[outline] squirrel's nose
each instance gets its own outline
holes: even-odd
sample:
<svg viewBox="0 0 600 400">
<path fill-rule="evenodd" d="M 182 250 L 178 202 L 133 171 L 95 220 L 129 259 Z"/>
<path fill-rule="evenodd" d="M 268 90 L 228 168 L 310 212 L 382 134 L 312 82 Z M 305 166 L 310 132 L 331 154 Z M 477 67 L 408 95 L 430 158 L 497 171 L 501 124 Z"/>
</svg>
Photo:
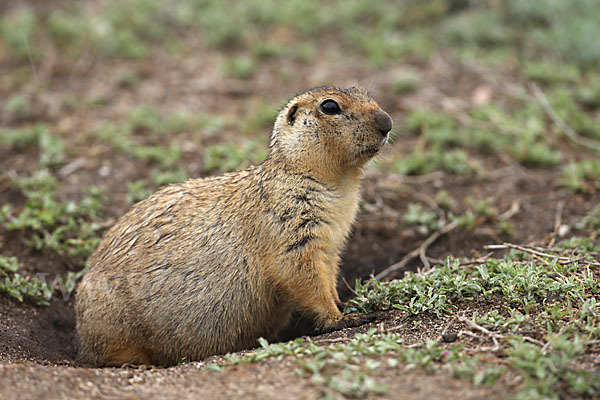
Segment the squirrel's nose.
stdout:
<svg viewBox="0 0 600 400">
<path fill-rule="evenodd" d="M 389 114 L 382 110 L 378 110 L 374 112 L 374 121 L 377 128 L 381 135 L 385 137 L 392 128 L 393 127 L 393 123 L 392 119 Z"/>
</svg>

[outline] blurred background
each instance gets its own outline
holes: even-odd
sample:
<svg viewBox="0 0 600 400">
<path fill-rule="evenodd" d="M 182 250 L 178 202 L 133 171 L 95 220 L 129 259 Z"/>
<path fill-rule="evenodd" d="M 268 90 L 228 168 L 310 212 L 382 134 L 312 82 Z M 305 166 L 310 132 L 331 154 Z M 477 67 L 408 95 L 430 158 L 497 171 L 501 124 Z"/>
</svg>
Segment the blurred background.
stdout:
<svg viewBox="0 0 600 400">
<path fill-rule="evenodd" d="M 0 208 L 0 253 L 18 260 L 4 271 L 46 271 L 52 274 L 79 271 L 104 230 L 134 202 L 139 201 L 164 184 L 243 168 L 260 162 L 266 156 L 269 133 L 278 110 L 294 94 L 318 85 L 364 85 L 394 119 L 393 143 L 369 168 L 361 211 L 345 261 L 349 279 L 380 270 L 401 259 L 421 241 L 453 220 L 460 220 L 462 234 L 445 239 L 429 250 L 433 261 L 449 254 L 469 255 L 483 244 L 508 239 L 525 242 L 553 232 L 556 206 L 562 204 L 565 221 L 573 221 L 595 211 L 600 185 L 600 74 L 600 0 L 409 0 L 387 1 L 357 0 L 259 0 L 237 1 L 209 0 L 61 0 L 31 1 L 0 1 Z M 407 268 L 420 267 L 422 259 L 407 264 Z"/>
</svg>

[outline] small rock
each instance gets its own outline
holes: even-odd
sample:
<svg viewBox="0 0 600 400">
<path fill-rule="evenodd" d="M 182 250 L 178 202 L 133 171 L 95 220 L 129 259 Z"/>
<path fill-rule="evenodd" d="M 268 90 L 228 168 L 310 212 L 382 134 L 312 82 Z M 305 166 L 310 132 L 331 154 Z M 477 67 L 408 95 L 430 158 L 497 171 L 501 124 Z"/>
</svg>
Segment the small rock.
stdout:
<svg viewBox="0 0 600 400">
<path fill-rule="evenodd" d="M 565 237 L 570 231 L 570 226 L 565 224 L 561 224 L 563 225 L 560 225 L 557 232 L 559 237 Z"/>
<path fill-rule="evenodd" d="M 99 168 L 98 173 L 101 177 L 105 177 L 109 176 L 111 172 L 111 168 L 110 165 L 104 164 Z"/>
<path fill-rule="evenodd" d="M 455 342 L 458 338 L 457 334 L 453 332 L 449 332 L 451 333 L 446 333 L 442 335 L 442 341 L 445 342 Z"/>
</svg>

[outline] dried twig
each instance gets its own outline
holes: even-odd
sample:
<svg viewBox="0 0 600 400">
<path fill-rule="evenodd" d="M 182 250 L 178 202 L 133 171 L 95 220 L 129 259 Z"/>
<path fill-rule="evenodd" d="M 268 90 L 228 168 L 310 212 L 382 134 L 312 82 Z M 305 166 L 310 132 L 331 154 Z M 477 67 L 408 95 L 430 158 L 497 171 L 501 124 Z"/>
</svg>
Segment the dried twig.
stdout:
<svg viewBox="0 0 600 400">
<path fill-rule="evenodd" d="M 318 343 L 337 343 L 351 341 L 354 339 L 350 337 L 339 337 L 337 338 L 327 338 L 314 340 L 310 340 L 311 342 Z"/>
<path fill-rule="evenodd" d="M 507 164 L 511 171 L 515 171 L 526 178 L 538 181 L 543 181 L 547 179 L 541 174 L 530 169 L 524 167 L 508 155 L 509 154 L 500 153 L 498 157 Z M 505 169 L 501 168 L 486 174 L 487 178 L 496 179 L 501 176 L 504 176 L 503 170 Z"/>
<path fill-rule="evenodd" d="M 342 277 L 342 280 L 345 285 L 350 292 L 354 294 L 354 296 L 358 296 L 358 294 L 349 284 L 345 278 L 346 277 Z"/>
<path fill-rule="evenodd" d="M 81 158 L 77 158 L 60 169 L 57 173 L 59 177 L 64 178 L 80 169 L 85 166 L 85 159 Z"/>
<path fill-rule="evenodd" d="M 447 323 L 446 325 L 439 336 L 438 337 L 437 341 L 442 341 L 444 336 L 446 336 L 450 328 L 455 321 L 457 319 L 454 317 L 452 317 Z"/>
<path fill-rule="evenodd" d="M 551 344 L 550 340 L 543 345 L 541 350 L 542 354 L 547 354 L 548 351 L 551 345 Z"/>
<path fill-rule="evenodd" d="M 402 268 L 415 258 L 419 256 L 426 269 L 430 268 L 430 264 L 426 256 L 426 252 L 429 246 L 437 240 L 441 236 L 450 232 L 459 226 L 457 221 L 453 221 L 439 229 L 422 242 L 418 247 L 409 253 L 398 262 L 393 264 L 382 271 L 375 276 L 375 279 L 379 280 Z"/>
<path fill-rule="evenodd" d="M 493 332 L 482 326 L 476 323 L 471 319 L 467 318 L 463 316 L 458 316 L 457 318 L 459 321 L 464 323 L 471 328 L 479 331 L 483 333 L 490 338 L 491 338 L 494 343 L 494 347 L 485 350 L 489 351 L 496 351 L 500 349 L 498 340 L 504 339 L 507 336 L 494 332 Z M 546 343 L 531 337 L 522 335 L 523 340 L 544 347 Z M 465 335 L 480 339 L 485 339 L 480 336 L 467 331 L 461 331 L 459 334 Z M 481 350 L 481 348 L 478 348 L 474 350 Z"/>
<path fill-rule="evenodd" d="M 405 326 L 401 325 L 399 325 L 397 326 L 385 329 L 385 333 L 389 333 L 397 331 L 405 328 Z"/>
<path fill-rule="evenodd" d="M 491 347 L 487 346 L 483 347 L 479 346 L 475 348 L 464 348 L 465 351 L 474 353 L 489 352 L 497 352 L 502 349 L 501 348 L 499 344 L 495 344 L 495 345 Z"/>
<path fill-rule="evenodd" d="M 556 253 L 565 252 L 565 249 L 558 248 L 554 247 L 544 247 L 532 245 L 528 245 L 529 248 L 540 251 L 552 252 Z M 600 256 L 600 252 L 589 251 L 587 250 L 583 250 L 575 248 L 576 249 L 569 249 L 570 254 L 582 254 L 596 256 Z"/>
<path fill-rule="evenodd" d="M 544 346 L 546 345 L 546 342 L 541 341 L 528 336 L 521 335 L 521 336 L 525 342 L 526 341 L 543 347 Z"/>
<path fill-rule="evenodd" d="M 552 251 L 551 249 L 547 249 L 539 247 L 533 248 L 527 247 L 505 242 L 500 245 L 490 245 L 484 246 L 485 249 L 490 250 L 495 250 L 506 249 L 510 248 L 522 251 L 533 255 L 538 257 L 555 258 L 561 264 L 569 264 L 582 259 L 580 258 L 572 258 L 555 254 L 548 253 L 548 251 Z M 585 263 L 591 265 L 600 266 L 600 262 L 589 260 L 585 260 Z"/>
<path fill-rule="evenodd" d="M 600 152 L 600 142 L 578 135 L 576 131 L 568 125 L 565 122 L 554 110 L 542 90 L 535 83 L 531 83 L 529 86 L 535 98 L 544 110 L 552 120 L 567 137 L 575 143 L 597 152 Z"/>
<path fill-rule="evenodd" d="M 581 301 L 583 305 L 584 303 L 585 305 L 585 301 L 581 294 L 579 292 L 575 291 L 575 293 Z M 589 311 L 594 317 L 596 317 L 598 316 L 595 311 L 590 308 Z"/>
<path fill-rule="evenodd" d="M 466 325 L 472 329 L 477 330 L 483 333 L 488 337 L 492 339 L 494 346 L 492 347 L 482 347 L 478 346 L 477 348 L 469 349 L 467 351 L 475 352 L 488 351 L 495 352 L 500 350 L 499 339 L 504 339 L 505 336 L 491 331 L 484 327 L 476 323 L 472 320 L 463 316 L 457 316 L 458 321 L 462 322 Z M 464 331 L 459 332 L 459 337 L 464 335 L 476 338 L 480 340 L 484 340 L 486 338 L 468 331 Z"/>
<path fill-rule="evenodd" d="M 425 343 L 412 343 L 414 344 L 406 345 L 405 348 L 416 348 L 423 347 L 427 344 Z"/>
<path fill-rule="evenodd" d="M 476 259 L 466 260 L 462 262 L 459 263 L 459 266 L 464 266 L 477 265 L 484 264 L 491 255 L 493 255 L 493 252 L 489 252 L 484 256 Z"/>
<path fill-rule="evenodd" d="M 458 332 L 457 336 L 459 337 L 463 336 L 467 336 L 475 338 L 481 340 L 485 340 L 485 337 L 476 334 L 469 331 L 462 330 Z"/>
<path fill-rule="evenodd" d="M 454 221 L 445 225 L 430 236 L 415 249 L 409 253 L 398 262 L 393 264 L 375 276 L 375 279 L 379 280 L 404 267 L 411 261 L 418 256 L 423 264 L 423 268 L 420 272 L 428 271 L 431 268 L 430 259 L 426 254 L 427 248 L 441 236 L 450 232 L 458 227 L 458 221 Z M 499 220 L 506 220 L 510 218 L 520 211 L 520 204 L 518 200 L 512 203 L 510 208 L 499 216 Z M 491 254 L 490 252 L 483 260 L 483 263 Z M 461 264 L 462 265 L 469 265 L 467 264 Z"/>
<path fill-rule="evenodd" d="M 556 238 L 559 234 L 560 228 L 562 224 L 562 215 L 564 207 L 565 202 L 562 200 L 558 202 L 555 217 L 554 230 L 551 239 L 549 243 L 549 246 L 553 246 L 555 242 Z"/>
<path fill-rule="evenodd" d="M 492 338 L 498 339 L 502 339 L 506 336 L 491 331 L 484 327 L 476 323 L 471 319 L 467 318 L 463 316 L 456 316 L 459 321 L 464 323 L 473 329 L 477 330 L 483 333 Z"/>
<path fill-rule="evenodd" d="M 515 200 L 511 205 L 509 209 L 500 215 L 499 214 L 498 220 L 503 221 L 510 219 L 512 217 L 517 214 L 520 210 L 520 204 L 519 200 Z"/>
</svg>

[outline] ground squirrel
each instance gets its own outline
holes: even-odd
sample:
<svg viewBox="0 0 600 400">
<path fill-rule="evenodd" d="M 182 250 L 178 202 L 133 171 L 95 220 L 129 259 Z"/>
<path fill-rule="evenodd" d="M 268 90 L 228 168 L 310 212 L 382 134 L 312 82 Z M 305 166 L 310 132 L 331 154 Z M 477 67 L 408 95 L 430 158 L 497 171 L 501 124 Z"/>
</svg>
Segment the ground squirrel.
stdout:
<svg viewBox="0 0 600 400">
<path fill-rule="evenodd" d="M 77 290 L 76 301 L 77 330 L 80 342 L 79 361 L 98 366 L 120 366 L 125 363 L 171 365 L 181 360 L 200 360 L 208 356 L 254 347 L 259 337 L 271 338 L 287 324 L 294 310 L 303 310 L 325 331 L 366 323 L 365 316 L 341 314 L 336 286 L 341 251 L 357 211 L 359 196 L 359 180 L 364 165 L 386 143 L 393 121 L 362 88 L 319 87 L 291 99 L 277 117 L 271 138 L 269 155 L 260 165 L 238 172 L 167 186 L 137 204 L 110 229 L 90 259 L 90 267 Z"/>
</svg>

